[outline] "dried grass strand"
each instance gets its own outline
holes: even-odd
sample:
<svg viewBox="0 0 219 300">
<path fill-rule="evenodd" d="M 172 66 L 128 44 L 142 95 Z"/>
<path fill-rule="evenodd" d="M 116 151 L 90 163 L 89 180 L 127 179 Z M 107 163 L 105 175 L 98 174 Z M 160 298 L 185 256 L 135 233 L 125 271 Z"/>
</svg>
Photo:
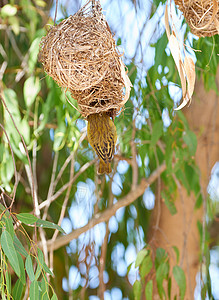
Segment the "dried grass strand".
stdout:
<svg viewBox="0 0 219 300">
<path fill-rule="evenodd" d="M 175 0 L 175 4 L 178 5 L 179 9 L 182 11 L 187 23 L 190 27 L 192 33 L 200 37 L 212 36 L 218 34 L 219 6 L 219 0 L 211 0 L 207 1 L 203 0 Z"/>
</svg>

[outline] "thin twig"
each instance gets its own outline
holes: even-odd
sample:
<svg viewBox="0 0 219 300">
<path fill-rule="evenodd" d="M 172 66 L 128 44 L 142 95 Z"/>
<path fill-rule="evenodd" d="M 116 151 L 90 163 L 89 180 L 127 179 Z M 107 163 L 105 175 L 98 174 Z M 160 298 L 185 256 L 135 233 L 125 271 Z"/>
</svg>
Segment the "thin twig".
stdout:
<svg viewBox="0 0 219 300">
<path fill-rule="evenodd" d="M 6 31 L 7 35 L 8 35 L 9 39 L 11 42 L 12 47 L 15 53 L 20 60 L 23 60 L 23 56 L 18 46 L 17 45 L 16 41 L 11 31 L 11 29 L 10 31 L 7 27 Z"/>
<path fill-rule="evenodd" d="M 9 145 L 12 157 L 14 167 L 15 183 L 13 189 L 14 189 L 13 194 L 12 200 L 10 205 L 9 208 L 11 209 L 13 205 L 15 198 L 17 186 L 19 181 L 18 180 L 17 172 L 16 170 L 16 166 L 15 162 L 14 155 L 10 142 L 9 138 L 7 134 L 7 133 L 1 123 L 0 126 L 4 132 Z"/>
<path fill-rule="evenodd" d="M 56 0 L 56 6 L 55 11 L 54 24 L 55 26 L 57 14 L 58 4 L 58 0 Z"/>
<path fill-rule="evenodd" d="M 49 191 L 48 189 L 47 199 L 50 199 L 53 194 L 54 190 L 56 186 L 54 183 L 56 171 L 57 170 L 57 166 L 59 154 L 59 152 L 55 152 L 53 163 L 52 174 L 50 182 Z M 45 220 L 46 220 L 47 215 L 50 204 L 49 201 L 44 210 L 44 211 L 42 219 Z"/>
<path fill-rule="evenodd" d="M 0 81 L 2 81 L 3 76 L 8 64 L 6 61 L 4 61 L 1 66 L 0 71 Z"/>
<path fill-rule="evenodd" d="M 71 153 L 69 157 L 68 155 L 68 157 L 62 166 L 59 172 L 55 181 L 54 182 L 54 187 L 56 187 L 56 184 L 57 186 L 59 180 L 61 179 L 62 175 L 64 172 L 64 171 L 69 163 L 71 161 L 75 151 Z M 83 131 L 82 129 L 82 134 L 80 138 L 78 144 L 78 148 L 80 145 L 86 137 L 86 130 Z"/>
<path fill-rule="evenodd" d="M 66 189 L 74 183 L 79 176 L 93 164 L 96 162 L 97 158 L 93 160 L 89 162 L 88 162 L 82 166 L 76 175 L 67 183 L 54 194 L 51 198 L 44 201 L 39 205 L 39 209 L 40 209 L 44 208 L 47 204 L 52 202 L 56 200 Z"/>
<path fill-rule="evenodd" d="M 92 228 L 96 225 L 100 223 L 108 221 L 116 212 L 119 208 L 125 207 L 131 204 L 132 203 L 139 197 L 144 193 L 145 189 L 149 187 L 160 175 L 161 173 L 165 171 L 166 167 L 166 163 L 164 163 L 158 167 L 147 179 L 143 178 L 138 186 L 137 186 L 135 191 L 130 191 L 126 196 L 116 203 L 111 207 L 107 209 L 102 213 L 96 214 L 93 219 L 90 220 L 87 225 L 84 226 L 64 236 L 58 237 L 54 244 L 50 239 L 47 243 L 48 249 L 49 251 L 53 243 L 53 247 L 54 251 L 55 250 L 67 244 L 72 240 L 77 238 L 78 237 L 83 233 Z"/>
<path fill-rule="evenodd" d="M 58 223 L 59 226 L 61 226 L 61 223 L 65 215 L 66 210 L 69 199 L 70 193 L 72 186 L 73 185 L 69 185 L 68 189 L 67 190 L 66 194 L 62 207 Z M 70 177 L 70 181 L 71 181 L 74 175 L 74 155 L 71 160 Z M 50 252 L 50 268 L 53 269 L 53 247 L 51 247 Z M 51 240 L 55 241 L 59 231 L 57 230 L 56 229 Z"/>
<path fill-rule="evenodd" d="M 15 128 L 19 135 L 22 141 L 26 154 L 27 157 L 30 170 L 30 174 L 32 183 L 32 191 L 33 203 L 35 203 L 35 196 L 34 191 L 35 189 L 34 184 L 33 173 L 31 167 L 31 163 L 27 148 L 25 143 L 23 137 L 18 129 L 12 116 L 5 102 L 2 94 L 0 94 L 0 97 L 3 104 L 8 113 L 9 114 L 12 121 L 15 127 Z M 34 214 L 35 212 L 35 205 L 34 207 Z"/>
<path fill-rule="evenodd" d="M 101 247 L 101 255 L 99 261 L 99 295 L 100 299 L 104 299 L 104 297 L 105 287 L 103 274 L 105 269 L 106 261 L 107 248 L 108 244 L 109 230 L 109 222 L 107 222 L 106 225 L 106 230 L 105 235 L 102 246 Z"/>
<path fill-rule="evenodd" d="M 105 286 L 103 278 L 103 274 L 105 269 L 106 262 L 106 258 L 108 241 L 108 237 L 110 232 L 109 229 L 109 219 L 106 223 L 106 230 L 104 239 L 103 243 L 101 247 L 101 254 L 99 262 L 99 293 L 100 299 L 104 299 Z M 109 190 L 109 195 L 108 208 L 112 207 L 113 203 L 114 196 L 112 192 L 112 187 L 113 179 L 117 169 L 118 161 L 116 161 L 114 165 L 113 173 L 110 179 Z"/>
<path fill-rule="evenodd" d="M 32 149 L 33 156 L 33 160 L 32 158 L 33 164 L 33 172 L 34 187 L 35 187 L 33 191 L 31 191 L 35 194 L 34 201 L 35 199 L 34 203 L 35 211 L 36 216 L 40 218 L 40 214 L 38 198 L 37 193 L 37 179 L 36 162 L 37 145 L 37 141 L 38 140 L 34 139 L 33 144 L 33 151 Z M 33 187 L 33 186 L 31 186 L 31 190 Z"/>
</svg>

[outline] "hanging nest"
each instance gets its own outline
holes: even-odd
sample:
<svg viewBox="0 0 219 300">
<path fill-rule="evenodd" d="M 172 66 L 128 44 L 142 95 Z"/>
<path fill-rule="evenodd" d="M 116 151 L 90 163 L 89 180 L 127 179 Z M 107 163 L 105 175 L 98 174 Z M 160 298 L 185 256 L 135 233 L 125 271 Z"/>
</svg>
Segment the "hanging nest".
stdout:
<svg viewBox="0 0 219 300">
<path fill-rule="evenodd" d="M 200 37 L 212 36 L 219 33 L 219 0 L 175 0 L 175 4 L 178 5 L 180 10 L 182 11 L 187 23 L 190 27 L 192 33 Z"/>
<path fill-rule="evenodd" d="M 121 60 L 121 56 L 118 51 L 110 29 L 103 15 L 99 2 L 90 1 L 76 13 L 50 29 L 46 36 L 42 38 L 40 45 L 39 59 L 42 63 L 46 72 L 56 81 L 58 85 L 70 91 L 73 97 L 77 100 L 82 116 L 86 117 L 91 114 L 109 111 L 110 116 L 115 116 L 120 110 L 129 97 L 130 88 L 131 84 L 125 71 L 125 67 Z"/>
</svg>

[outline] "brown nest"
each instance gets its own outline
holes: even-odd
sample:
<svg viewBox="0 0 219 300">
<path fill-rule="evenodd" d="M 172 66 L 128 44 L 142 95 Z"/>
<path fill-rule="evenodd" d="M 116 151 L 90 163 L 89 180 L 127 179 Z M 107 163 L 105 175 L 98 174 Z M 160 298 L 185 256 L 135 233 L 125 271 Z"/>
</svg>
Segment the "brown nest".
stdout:
<svg viewBox="0 0 219 300">
<path fill-rule="evenodd" d="M 180 10 L 182 11 L 187 23 L 190 27 L 192 33 L 200 37 L 212 36 L 218 34 L 219 32 L 219 0 L 175 0 L 175 4 L 178 5 Z"/>
<path fill-rule="evenodd" d="M 95 5 L 91 6 L 91 0 L 86 5 L 79 10 L 75 15 L 71 16 L 55 26 L 51 27 L 46 36 L 41 39 L 39 58 L 43 65 L 46 72 L 62 87 L 70 91 L 72 95 L 77 101 L 82 115 L 86 118 L 89 114 L 107 111 L 113 115 L 117 114 L 128 99 L 130 87 L 121 58 L 108 25 L 104 18 L 99 1 L 95 1 Z"/>
</svg>

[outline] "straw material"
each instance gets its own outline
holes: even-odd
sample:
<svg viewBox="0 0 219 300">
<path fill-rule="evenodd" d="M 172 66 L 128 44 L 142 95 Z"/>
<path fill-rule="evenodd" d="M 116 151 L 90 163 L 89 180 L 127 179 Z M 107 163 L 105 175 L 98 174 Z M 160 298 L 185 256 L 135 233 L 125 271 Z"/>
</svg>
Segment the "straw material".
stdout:
<svg viewBox="0 0 219 300">
<path fill-rule="evenodd" d="M 175 4 L 178 5 L 180 10 L 182 11 L 187 23 L 190 27 L 192 33 L 200 37 L 212 36 L 219 33 L 219 0 L 175 0 Z"/>
<path fill-rule="evenodd" d="M 117 50 L 116 45 L 108 25 L 103 16 L 99 1 L 95 1 L 95 6 L 91 5 L 90 1 L 76 13 L 50 29 L 46 36 L 42 38 L 40 45 L 40 51 L 39 58 L 43 65 L 46 72 L 62 87 L 70 91 L 73 97 L 77 100 L 81 113 L 85 117 L 94 113 L 100 113 L 104 111 L 109 111 L 110 116 L 114 117 L 120 110 L 128 98 L 127 92 L 131 89 L 126 84 L 127 79 L 124 75 L 124 65 L 121 61 L 120 55 Z"/>
</svg>

